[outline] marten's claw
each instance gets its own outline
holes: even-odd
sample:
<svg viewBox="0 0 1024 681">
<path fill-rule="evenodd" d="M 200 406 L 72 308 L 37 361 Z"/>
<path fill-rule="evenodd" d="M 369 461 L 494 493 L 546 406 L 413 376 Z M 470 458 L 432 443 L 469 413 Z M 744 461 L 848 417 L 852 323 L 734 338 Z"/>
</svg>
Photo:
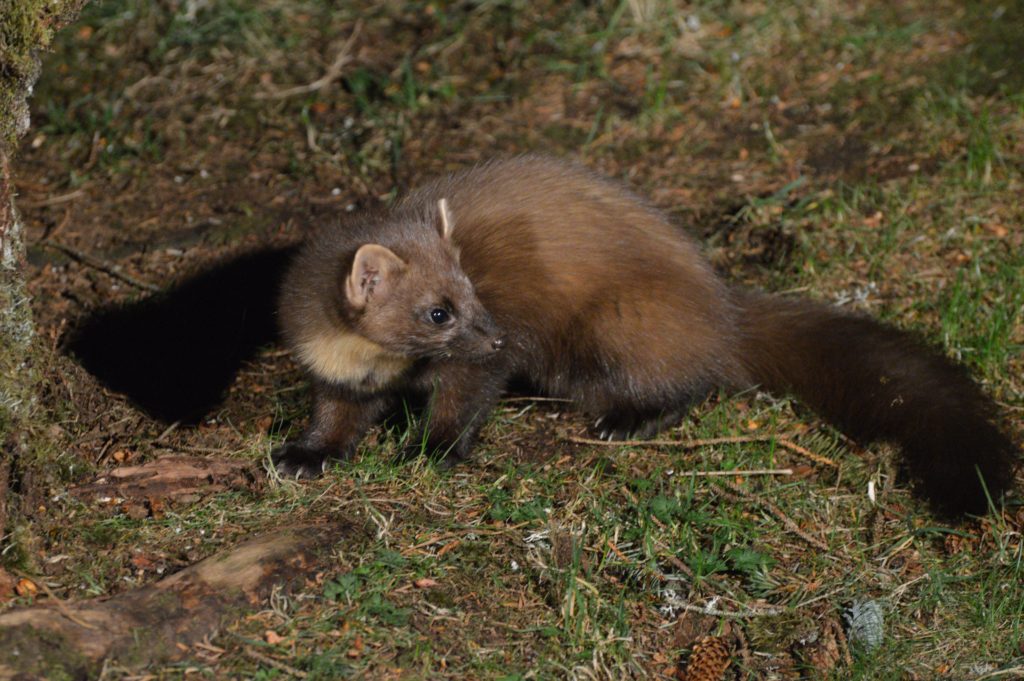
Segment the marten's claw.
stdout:
<svg viewBox="0 0 1024 681">
<path fill-rule="evenodd" d="M 271 457 L 273 463 L 279 475 L 285 478 L 313 478 L 321 476 L 326 469 L 329 457 L 324 451 L 293 443 L 287 443 L 273 450 Z"/>
</svg>

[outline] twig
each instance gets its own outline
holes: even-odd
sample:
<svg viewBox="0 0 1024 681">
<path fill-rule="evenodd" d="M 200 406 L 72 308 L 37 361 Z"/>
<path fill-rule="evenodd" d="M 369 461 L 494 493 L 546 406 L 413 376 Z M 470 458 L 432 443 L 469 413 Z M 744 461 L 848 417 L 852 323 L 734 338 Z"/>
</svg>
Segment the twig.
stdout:
<svg viewBox="0 0 1024 681">
<path fill-rule="evenodd" d="M 135 99 L 136 96 L 141 89 L 149 85 L 157 83 L 165 83 L 169 82 L 169 79 L 163 76 L 157 75 L 149 75 L 141 78 L 134 83 L 128 86 L 124 90 L 124 94 L 127 99 Z"/>
<path fill-rule="evenodd" d="M 344 67 L 350 63 L 353 59 L 351 52 L 352 47 L 362 28 L 362 21 L 356 21 L 351 34 L 339 51 L 334 60 L 329 66 L 322 77 L 305 85 L 297 86 L 254 95 L 256 99 L 282 99 L 297 95 L 306 94 L 320 90 L 328 86 L 341 77 Z"/>
<path fill-rule="evenodd" d="M 271 666 L 292 676 L 299 678 L 306 678 L 309 674 L 268 656 L 261 654 L 247 645 L 243 649 L 244 653 L 250 657 L 260 662 Z"/>
<path fill-rule="evenodd" d="M 18 201 L 20 207 L 34 208 L 45 207 L 65 203 L 73 200 L 81 196 L 85 193 L 84 189 L 79 189 L 60 195 L 53 196 L 36 201 Z"/>
<path fill-rule="evenodd" d="M 41 587 L 60 612 L 71 621 L 88 629 L 98 629 L 95 625 L 85 621 L 75 615 L 68 607 L 64 600 L 56 596 L 54 593 L 44 581 L 32 579 L 29 581 Z M 30 579 L 23 573 L 16 571 L 23 578 Z"/>
<path fill-rule="evenodd" d="M 153 292 L 159 292 L 161 288 L 154 284 L 137 279 L 120 271 L 117 267 L 71 247 L 51 240 L 39 241 L 39 245 L 60 251 L 82 264 L 105 273 L 128 284 L 141 289 Z"/>
<path fill-rule="evenodd" d="M 653 446 L 657 447 L 672 446 L 689 449 L 720 444 L 730 444 L 768 441 L 779 438 L 774 436 L 732 436 L 716 438 L 684 440 L 655 439 L 647 440 L 605 440 L 573 436 L 568 436 L 568 440 L 576 443 L 605 446 Z"/>
<path fill-rule="evenodd" d="M 606 541 L 607 547 L 621 560 L 625 563 L 630 564 L 636 564 L 634 561 L 623 553 L 609 537 Z M 656 569 L 651 570 L 660 581 L 666 581 L 665 575 Z"/>
<path fill-rule="evenodd" d="M 779 445 L 812 461 L 838 469 L 840 464 L 829 458 L 811 451 L 797 444 L 786 438 L 780 438 L 777 442 Z"/>
<path fill-rule="evenodd" d="M 162 442 L 157 444 L 163 444 L 166 448 L 176 452 L 187 453 L 216 454 L 237 454 L 243 450 L 222 447 L 211 447 L 184 445 L 185 446 L 169 446 Z"/>
<path fill-rule="evenodd" d="M 1024 675 L 1024 666 L 1017 665 L 1013 667 L 1000 669 L 987 673 L 981 676 L 977 677 L 977 681 L 980 681 L 984 679 L 992 679 L 1005 676 L 1020 675 Z"/>
<path fill-rule="evenodd" d="M 174 431 L 179 427 L 181 421 L 175 421 L 168 426 L 153 442 L 156 444 L 162 444 L 165 439 Z"/>
<path fill-rule="evenodd" d="M 699 477 L 720 477 L 743 476 L 780 475 L 787 476 L 793 474 L 793 470 L 789 468 L 783 469 L 750 469 L 699 471 L 683 472 L 676 474 L 680 476 Z"/>
<path fill-rule="evenodd" d="M 71 206 L 68 206 L 65 210 L 60 222 L 53 226 L 47 225 L 41 238 L 40 241 L 45 241 L 50 239 L 64 229 L 70 222 L 72 210 Z"/>
<path fill-rule="evenodd" d="M 688 603 L 676 601 L 670 601 L 670 606 L 705 615 L 733 619 L 745 619 L 770 616 L 779 616 L 785 612 L 785 608 L 774 606 L 769 606 L 762 608 L 753 609 L 748 607 L 737 611 L 726 611 L 710 606 L 700 606 Z"/>
<path fill-rule="evenodd" d="M 730 482 L 722 480 L 718 491 L 724 496 L 733 498 L 737 497 L 766 509 L 790 531 L 810 545 L 828 553 L 829 549 L 827 544 L 805 532 L 779 508 L 770 502 L 755 495 Z M 728 492 L 720 487 L 727 488 Z"/>
<path fill-rule="evenodd" d="M 684 449 L 690 449 L 721 444 L 736 444 L 760 442 L 774 442 L 780 446 L 806 457 L 814 461 L 838 469 L 838 464 L 834 461 L 794 443 L 785 436 L 769 435 L 759 436 L 733 436 L 717 438 L 684 440 L 655 439 L 649 440 L 616 440 L 612 441 L 574 436 L 567 436 L 568 440 L 574 443 L 603 446 L 639 446 L 662 447 L 678 447 Z"/>
</svg>

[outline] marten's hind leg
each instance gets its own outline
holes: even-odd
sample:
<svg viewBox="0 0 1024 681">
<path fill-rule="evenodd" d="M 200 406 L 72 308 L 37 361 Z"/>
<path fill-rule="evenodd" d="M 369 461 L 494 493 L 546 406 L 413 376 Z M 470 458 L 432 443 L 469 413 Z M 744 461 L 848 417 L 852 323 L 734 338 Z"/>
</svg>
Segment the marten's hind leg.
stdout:
<svg viewBox="0 0 1024 681">
<path fill-rule="evenodd" d="M 635 439 L 648 439 L 669 428 L 678 425 L 693 406 L 705 400 L 712 391 L 711 383 L 703 383 L 697 387 L 656 392 L 652 390 L 645 394 L 634 385 L 631 390 L 615 390 L 613 385 L 604 385 L 604 395 L 595 389 L 589 393 L 596 398 L 582 403 L 586 413 L 598 415 L 592 424 L 591 432 L 600 439 L 613 441 Z M 638 393 L 644 398 L 638 401 L 630 395 Z"/>
<path fill-rule="evenodd" d="M 677 424 L 682 420 L 686 412 L 686 408 L 668 408 L 661 410 L 638 410 L 630 407 L 607 410 L 592 423 L 591 432 L 600 439 L 612 441 L 652 438 L 660 432 Z"/>
</svg>

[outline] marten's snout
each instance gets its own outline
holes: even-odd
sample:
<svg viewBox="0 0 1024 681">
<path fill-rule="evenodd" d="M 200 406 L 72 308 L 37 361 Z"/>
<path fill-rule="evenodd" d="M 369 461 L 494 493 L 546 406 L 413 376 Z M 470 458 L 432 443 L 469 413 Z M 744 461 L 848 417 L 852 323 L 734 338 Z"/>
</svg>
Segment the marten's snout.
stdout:
<svg viewBox="0 0 1024 681">
<path fill-rule="evenodd" d="M 508 344 L 501 329 L 487 313 L 483 312 L 476 317 L 472 326 L 472 343 L 475 347 L 474 352 L 484 356 L 501 351 Z"/>
</svg>

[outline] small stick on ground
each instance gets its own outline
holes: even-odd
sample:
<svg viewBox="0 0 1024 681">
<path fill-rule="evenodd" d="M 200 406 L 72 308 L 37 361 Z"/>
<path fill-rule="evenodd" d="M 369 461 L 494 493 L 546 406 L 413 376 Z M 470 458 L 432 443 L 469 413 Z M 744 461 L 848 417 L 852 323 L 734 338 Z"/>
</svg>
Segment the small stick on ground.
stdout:
<svg viewBox="0 0 1024 681">
<path fill-rule="evenodd" d="M 308 84 L 262 93 L 255 94 L 255 99 L 281 99 L 318 91 L 332 84 L 342 76 L 344 67 L 353 61 L 352 48 L 355 41 L 361 31 L 362 21 L 357 21 L 354 26 L 351 35 L 342 46 L 335 58 L 322 77 Z"/>
<path fill-rule="evenodd" d="M 723 477 L 740 476 L 744 477 L 757 476 L 771 476 L 775 475 L 788 476 L 793 474 L 793 470 L 788 468 L 783 469 L 749 469 L 701 471 L 681 472 L 677 474 L 678 476 L 701 477 Z"/>
<path fill-rule="evenodd" d="M 829 458 L 811 451 L 797 444 L 786 438 L 781 438 L 777 441 L 779 445 L 812 461 L 837 469 L 839 468 L 839 464 L 833 460 Z"/>
<path fill-rule="evenodd" d="M 79 189 L 60 195 L 51 196 L 40 200 L 22 200 L 17 202 L 20 207 L 33 208 L 46 207 L 66 203 L 82 196 L 86 193 L 84 189 Z"/>
<path fill-rule="evenodd" d="M 654 439 L 650 440 L 622 440 L 612 441 L 574 436 L 567 436 L 568 441 L 580 444 L 603 446 L 637 446 L 660 447 L 676 447 L 684 449 L 691 449 L 722 444 L 738 444 L 762 442 L 774 442 L 780 446 L 803 456 L 811 460 L 837 469 L 839 464 L 829 458 L 815 453 L 791 441 L 786 436 L 766 435 L 759 436 L 732 436 L 716 438 L 684 440 Z"/>
<path fill-rule="evenodd" d="M 735 444 L 761 442 L 781 439 L 777 436 L 763 435 L 765 436 L 731 436 L 715 438 L 684 440 L 657 439 L 645 440 L 605 440 L 573 436 L 566 438 L 573 443 L 604 446 L 642 446 L 665 447 L 672 446 L 686 449 L 690 449 L 721 444 Z"/>
<path fill-rule="evenodd" d="M 259 662 L 270 666 L 292 676 L 299 678 L 305 678 L 309 675 L 303 671 L 290 666 L 283 662 L 262 654 L 247 645 L 242 649 L 246 655 Z"/>
<path fill-rule="evenodd" d="M 120 271 L 117 267 L 69 246 L 50 240 L 43 240 L 39 245 L 61 251 L 81 264 L 103 272 L 134 287 L 153 292 L 157 292 L 161 290 L 157 285 L 137 279 Z"/>
<path fill-rule="evenodd" d="M 64 600 L 58 597 L 43 580 L 39 580 L 33 579 L 32 582 L 42 588 L 50 600 L 49 602 L 55 605 L 58 610 L 72 622 L 88 629 L 96 629 L 95 626 L 79 618 L 73 613 Z M 23 573 L 17 572 L 21 577 L 28 578 L 29 576 Z"/>
<path fill-rule="evenodd" d="M 709 606 L 700 606 L 688 603 L 674 602 L 670 604 L 674 607 L 683 609 L 687 611 L 705 615 L 730 619 L 747 619 L 761 617 L 766 617 L 779 616 L 785 612 L 785 608 L 774 606 L 770 606 L 756 609 L 750 608 L 743 608 L 742 610 L 730 611 L 723 610 Z"/>
</svg>

